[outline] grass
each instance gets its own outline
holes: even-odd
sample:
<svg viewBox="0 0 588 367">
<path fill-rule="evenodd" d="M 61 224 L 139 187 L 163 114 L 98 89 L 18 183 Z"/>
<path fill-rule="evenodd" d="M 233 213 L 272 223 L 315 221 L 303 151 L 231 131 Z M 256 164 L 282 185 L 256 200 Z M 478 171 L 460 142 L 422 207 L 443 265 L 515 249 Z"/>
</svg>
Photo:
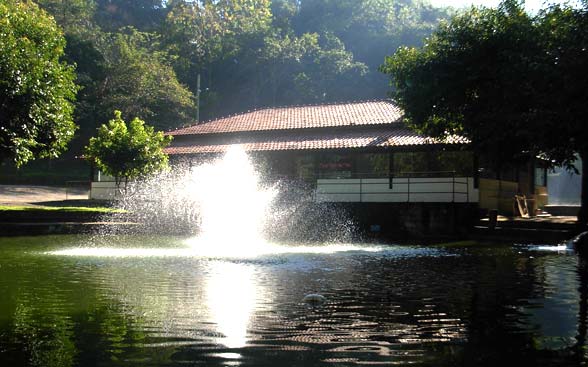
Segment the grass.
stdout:
<svg viewBox="0 0 588 367">
<path fill-rule="evenodd" d="M 127 212 L 120 209 L 116 209 L 105 207 L 83 207 L 61 206 L 0 206 L 0 212 L 53 212 L 76 213 L 122 213 Z"/>
</svg>

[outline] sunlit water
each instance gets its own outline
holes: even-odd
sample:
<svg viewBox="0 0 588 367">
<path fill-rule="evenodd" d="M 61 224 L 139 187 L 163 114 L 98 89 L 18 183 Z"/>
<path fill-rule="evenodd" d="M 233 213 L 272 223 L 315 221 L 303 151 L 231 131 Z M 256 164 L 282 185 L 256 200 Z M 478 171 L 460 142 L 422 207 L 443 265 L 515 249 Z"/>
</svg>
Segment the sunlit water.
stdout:
<svg viewBox="0 0 588 367">
<path fill-rule="evenodd" d="M 295 254 L 332 254 L 344 252 L 383 252 L 385 247 L 377 246 L 343 244 L 299 245 L 283 245 L 261 242 L 257 246 L 247 242 L 243 247 L 228 245 L 209 246 L 202 238 L 198 237 L 182 241 L 183 246 L 174 248 L 108 247 L 100 247 L 84 246 L 46 252 L 50 255 L 84 257 L 98 257 L 117 258 L 136 257 L 140 258 L 153 257 L 172 257 L 207 258 L 252 259 L 270 255 Z"/>
<path fill-rule="evenodd" d="M 506 245 L 471 247 L 376 246 L 355 244 L 298 247 L 276 245 L 280 250 L 245 258 L 208 256 L 191 248 L 191 238 L 150 237 L 96 238 L 77 236 L 0 239 L 0 366 L 187 366 L 200 365 L 294 366 L 361 365 L 486 366 L 513 364 L 521 366 L 579 366 L 585 363 L 586 311 L 586 269 L 573 253 L 540 246 Z M 302 301 L 305 295 L 316 292 L 327 298 L 325 303 L 314 308 Z M 91 246 L 109 249 L 91 252 Z"/>
</svg>

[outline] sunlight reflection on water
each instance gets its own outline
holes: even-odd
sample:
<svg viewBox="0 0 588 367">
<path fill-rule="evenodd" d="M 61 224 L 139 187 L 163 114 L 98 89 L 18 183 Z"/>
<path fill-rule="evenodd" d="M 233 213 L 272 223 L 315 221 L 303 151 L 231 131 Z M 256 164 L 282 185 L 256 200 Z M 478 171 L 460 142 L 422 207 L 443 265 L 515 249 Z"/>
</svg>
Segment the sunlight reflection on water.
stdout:
<svg viewBox="0 0 588 367">
<path fill-rule="evenodd" d="M 330 254 L 344 252 L 363 252 L 374 253 L 384 251 L 385 247 L 381 246 L 368 246 L 348 244 L 340 244 L 313 246 L 309 245 L 295 246 L 288 246 L 264 243 L 256 245 L 231 246 L 232 251 L 228 251 L 224 246 L 215 244 L 203 246 L 196 246 L 200 242 L 196 239 L 186 241 L 195 245 L 194 246 L 182 248 L 134 248 L 102 247 L 77 247 L 47 252 L 48 255 L 83 257 L 99 257 L 126 258 L 161 257 L 226 258 L 253 258 L 266 255 L 293 254 Z"/>
</svg>

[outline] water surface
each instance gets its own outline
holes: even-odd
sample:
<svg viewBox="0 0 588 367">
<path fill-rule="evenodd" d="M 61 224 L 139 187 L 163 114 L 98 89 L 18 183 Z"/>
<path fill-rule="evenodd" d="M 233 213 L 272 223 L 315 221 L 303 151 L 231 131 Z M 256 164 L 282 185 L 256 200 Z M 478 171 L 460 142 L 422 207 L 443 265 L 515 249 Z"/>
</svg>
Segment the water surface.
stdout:
<svg viewBox="0 0 588 367">
<path fill-rule="evenodd" d="M 102 239 L 80 236 L 33 237 L 0 239 L 0 366 L 192 366 L 196 365 L 305 366 L 407 365 L 428 366 L 494 366 L 508 363 L 524 366 L 586 365 L 587 267 L 573 254 L 561 248 L 507 244 L 466 247 L 377 246 L 363 245 L 288 247 L 252 254 L 234 253 L 227 257 L 198 249 L 198 243 L 185 239 L 165 237 L 113 237 Z M 311 306 L 302 301 L 305 295 L 317 292 L 327 298 L 325 305 Z"/>
</svg>

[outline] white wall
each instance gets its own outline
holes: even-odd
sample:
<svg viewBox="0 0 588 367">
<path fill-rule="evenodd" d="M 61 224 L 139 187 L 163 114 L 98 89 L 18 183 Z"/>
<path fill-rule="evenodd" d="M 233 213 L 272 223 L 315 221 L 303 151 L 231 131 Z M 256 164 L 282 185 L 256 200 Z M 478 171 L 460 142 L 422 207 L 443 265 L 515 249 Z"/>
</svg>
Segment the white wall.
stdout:
<svg viewBox="0 0 588 367">
<path fill-rule="evenodd" d="M 385 178 L 371 179 L 319 179 L 317 183 L 316 202 L 459 202 L 479 202 L 479 191 L 473 187 L 473 177 L 432 177 L 430 178 L 393 178 L 391 188 L 389 179 Z"/>
</svg>

